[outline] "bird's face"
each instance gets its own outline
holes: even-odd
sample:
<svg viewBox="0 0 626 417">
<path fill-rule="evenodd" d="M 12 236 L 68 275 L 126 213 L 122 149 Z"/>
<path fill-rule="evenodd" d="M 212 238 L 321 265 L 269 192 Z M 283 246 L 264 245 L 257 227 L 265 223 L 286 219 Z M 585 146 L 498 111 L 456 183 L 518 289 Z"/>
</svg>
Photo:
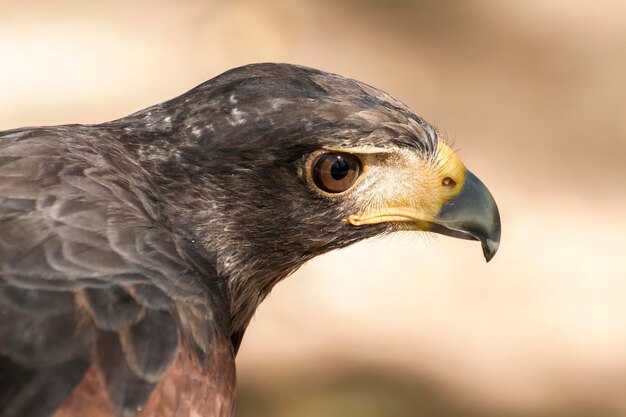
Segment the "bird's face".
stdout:
<svg viewBox="0 0 626 417">
<path fill-rule="evenodd" d="M 412 149 L 397 147 L 382 148 L 369 146 L 344 148 L 332 146 L 314 153 L 308 159 L 306 165 L 306 177 L 308 185 L 323 198 L 346 206 L 344 222 L 351 227 L 362 228 L 373 225 L 387 224 L 391 230 L 430 231 L 466 239 L 479 240 L 482 245 L 485 258 L 489 261 L 497 251 L 500 235 L 499 215 L 495 202 L 486 187 L 467 169 L 461 161 L 445 143 L 438 141 L 436 153 L 429 154 Z"/>
</svg>

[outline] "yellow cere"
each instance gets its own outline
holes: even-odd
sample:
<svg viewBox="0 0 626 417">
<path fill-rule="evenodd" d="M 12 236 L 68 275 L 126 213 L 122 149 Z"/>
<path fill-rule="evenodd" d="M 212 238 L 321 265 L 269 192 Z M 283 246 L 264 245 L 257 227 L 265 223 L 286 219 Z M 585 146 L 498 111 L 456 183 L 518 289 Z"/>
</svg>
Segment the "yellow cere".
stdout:
<svg viewBox="0 0 626 417">
<path fill-rule="evenodd" d="M 441 187 L 444 191 L 442 195 L 442 205 L 449 201 L 460 192 L 465 182 L 466 174 L 465 175 L 466 169 L 463 163 L 460 159 L 447 145 L 440 141 L 439 141 L 438 145 L 437 160 L 436 158 L 437 166 L 436 168 L 439 173 L 439 178 L 441 178 L 441 184 L 444 185 L 444 180 L 451 179 L 455 184 L 449 184 L 452 186 L 447 186 Z"/>
</svg>

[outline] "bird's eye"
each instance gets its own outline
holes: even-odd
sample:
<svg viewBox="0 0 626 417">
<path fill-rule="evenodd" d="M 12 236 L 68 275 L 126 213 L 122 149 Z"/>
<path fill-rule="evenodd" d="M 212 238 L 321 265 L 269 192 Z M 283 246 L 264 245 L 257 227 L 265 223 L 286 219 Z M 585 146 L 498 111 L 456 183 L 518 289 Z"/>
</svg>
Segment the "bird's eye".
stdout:
<svg viewBox="0 0 626 417">
<path fill-rule="evenodd" d="M 343 153 L 333 153 L 321 155 L 314 163 L 312 175 L 314 184 L 322 190 L 331 193 L 340 193 L 349 189 L 357 180 L 361 172 L 361 163 L 358 157 L 351 154 Z"/>
</svg>

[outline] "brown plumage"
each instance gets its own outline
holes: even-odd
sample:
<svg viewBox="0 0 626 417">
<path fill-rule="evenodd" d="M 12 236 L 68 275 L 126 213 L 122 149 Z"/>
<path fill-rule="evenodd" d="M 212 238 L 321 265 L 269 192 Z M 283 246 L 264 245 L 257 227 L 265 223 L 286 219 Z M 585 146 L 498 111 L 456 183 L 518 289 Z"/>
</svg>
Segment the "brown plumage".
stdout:
<svg viewBox="0 0 626 417">
<path fill-rule="evenodd" d="M 488 191 L 441 142 L 434 128 L 393 97 L 362 83 L 312 69 L 282 64 L 258 64 L 231 70 L 174 99 L 109 123 L 28 128 L 0 132 L 0 417 L 113 417 L 230 416 L 234 405 L 234 358 L 255 309 L 275 284 L 313 256 L 380 234 L 400 230 L 427 230 L 481 241 L 487 260 L 495 253 L 501 233 L 497 209 Z"/>
</svg>

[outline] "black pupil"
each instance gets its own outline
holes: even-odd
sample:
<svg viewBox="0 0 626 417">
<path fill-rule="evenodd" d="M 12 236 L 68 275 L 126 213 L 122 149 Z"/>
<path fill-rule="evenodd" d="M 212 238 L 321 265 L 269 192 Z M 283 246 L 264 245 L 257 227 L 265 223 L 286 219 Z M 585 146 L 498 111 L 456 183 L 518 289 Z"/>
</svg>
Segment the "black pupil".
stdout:
<svg viewBox="0 0 626 417">
<path fill-rule="evenodd" d="M 348 174 L 349 170 L 349 165 L 343 157 L 337 155 L 336 159 L 331 168 L 331 174 L 332 178 L 336 180 L 340 180 L 344 178 Z"/>
</svg>

